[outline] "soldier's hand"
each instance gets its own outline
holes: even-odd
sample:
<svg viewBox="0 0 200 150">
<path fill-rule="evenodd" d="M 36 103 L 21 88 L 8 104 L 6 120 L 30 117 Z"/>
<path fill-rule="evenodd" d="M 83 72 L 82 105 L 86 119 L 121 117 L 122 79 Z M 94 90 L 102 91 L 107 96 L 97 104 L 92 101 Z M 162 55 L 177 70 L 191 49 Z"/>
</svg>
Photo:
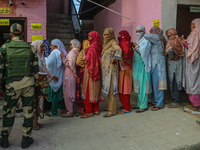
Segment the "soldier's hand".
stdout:
<svg viewBox="0 0 200 150">
<path fill-rule="evenodd" d="M 52 80 L 55 80 L 53 81 L 58 82 L 59 80 L 60 79 L 56 76 L 53 76 Z"/>
</svg>

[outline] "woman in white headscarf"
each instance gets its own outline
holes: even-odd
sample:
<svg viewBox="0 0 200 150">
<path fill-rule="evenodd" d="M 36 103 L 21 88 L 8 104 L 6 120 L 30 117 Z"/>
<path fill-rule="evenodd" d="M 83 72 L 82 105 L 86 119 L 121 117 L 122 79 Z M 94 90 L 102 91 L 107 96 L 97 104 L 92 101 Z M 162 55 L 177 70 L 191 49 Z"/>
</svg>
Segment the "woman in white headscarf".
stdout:
<svg viewBox="0 0 200 150">
<path fill-rule="evenodd" d="M 51 102 L 52 102 L 52 107 L 51 112 L 46 114 L 46 115 L 50 116 L 57 115 L 58 111 L 62 109 L 63 109 L 64 105 L 63 101 L 62 88 L 62 83 L 63 67 L 62 60 L 60 56 L 60 53 L 61 55 L 62 51 L 65 51 L 63 43 L 58 39 L 55 39 L 51 41 L 51 46 L 50 46 L 52 51 L 50 55 L 46 59 L 46 65 L 49 72 L 55 76 L 59 77 L 57 82 L 53 81 L 50 82 L 49 87 L 47 90 L 48 94 L 47 100 Z"/>
<path fill-rule="evenodd" d="M 67 56 L 64 56 L 64 53 L 61 53 L 61 57 L 64 65 L 63 78 L 63 93 L 65 104 L 65 106 L 68 112 L 65 114 L 61 115 L 61 117 L 73 117 L 73 106 L 76 99 L 76 80 L 78 79 L 76 69 L 76 60 L 80 51 L 81 45 L 81 43 L 76 39 L 74 39 L 70 41 L 70 48 L 71 50 Z"/>
<path fill-rule="evenodd" d="M 45 73 L 47 73 L 47 77 L 48 81 L 55 80 L 53 81 L 58 81 L 58 77 L 55 76 L 50 73 L 47 69 L 45 59 L 43 53 L 45 49 L 45 46 L 44 41 L 38 40 L 36 40 L 32 42 L 32 46 L 36 49 L 36 51 L 38 58 L 39 71 Z M 34 111 L 33 130 L 37 130 L 43 127 L 43 125 L 38 123 L 39 115 L 37 114 L 40 112 L 41 108 L 39 107 L 39 103 L 43 101 L 43 97 L 39 95 L 38 96 L 38 97 L 36 101 L 36 109 L 38 109 Z M 37 110 L 38 113 L 36 113 Z"/>
</svg>

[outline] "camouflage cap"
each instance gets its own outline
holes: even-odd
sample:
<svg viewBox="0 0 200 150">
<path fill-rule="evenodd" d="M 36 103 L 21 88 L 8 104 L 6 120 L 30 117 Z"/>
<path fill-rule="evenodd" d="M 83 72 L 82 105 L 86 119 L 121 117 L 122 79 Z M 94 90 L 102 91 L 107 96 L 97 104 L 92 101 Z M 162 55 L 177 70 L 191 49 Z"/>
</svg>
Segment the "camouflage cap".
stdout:
<svg viewBox="0 0 200 150">
<path fill-rule="evenodd" d="M 23 29 L 21 25 L 17 23 L 13 23 L 15 24 L 12 24 L 10 28 L 10 32 L 14 34 L 21 34 L 23 31 Z"/>
</svg>

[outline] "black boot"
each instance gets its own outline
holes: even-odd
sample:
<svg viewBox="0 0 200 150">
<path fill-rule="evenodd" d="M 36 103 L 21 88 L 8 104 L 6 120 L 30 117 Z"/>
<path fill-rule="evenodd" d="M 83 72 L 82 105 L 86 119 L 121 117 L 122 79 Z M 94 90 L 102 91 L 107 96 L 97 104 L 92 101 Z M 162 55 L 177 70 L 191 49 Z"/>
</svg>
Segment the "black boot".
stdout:
<svg viewBox="0 0 200 150">
<path fill-rule="evenodd" d="M 2 136 L 2 138 L 0 140 L 0 144 L 2 148 L 8 148 L 9 147 L 9 143 L 8 136 L 4 136 L 6 137 Z"/>
<path fill-rule="evenodd" d="M 21 147 L 24 149 L 29 147 L 34 141 L 32 137 L 27 137 L 23 136 L 22 138 Z"/>
</svg>

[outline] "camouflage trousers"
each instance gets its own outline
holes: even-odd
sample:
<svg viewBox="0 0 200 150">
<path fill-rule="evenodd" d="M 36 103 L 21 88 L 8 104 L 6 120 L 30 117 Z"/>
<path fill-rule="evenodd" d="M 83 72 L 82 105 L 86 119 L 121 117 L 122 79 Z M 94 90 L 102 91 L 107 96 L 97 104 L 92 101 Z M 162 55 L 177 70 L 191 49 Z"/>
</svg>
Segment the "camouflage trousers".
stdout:
<svg viewBox="0 0 200 150">
<path fill-rule="evenodd" d="M 3 106 L 3 129 L 1 133 L 2 136 L 9 136 L 10 133 L 12 129 L 14 123 L 16 111 L 17 104 L 18 102 L 18 100 L 21 96 L 22 101 L 24 117 L 24 121 L 22 131 L 22 135 L 27 137 L 31 135 L 33 126 L 33 116 L 34 102 L 34 98 L 35 90 L 33 86 L 31 87 L 27 87 L 22 89 L 16 90 L 12 89 L 6 89 L 5 94 L 5 100 Z"/>
</svg>

